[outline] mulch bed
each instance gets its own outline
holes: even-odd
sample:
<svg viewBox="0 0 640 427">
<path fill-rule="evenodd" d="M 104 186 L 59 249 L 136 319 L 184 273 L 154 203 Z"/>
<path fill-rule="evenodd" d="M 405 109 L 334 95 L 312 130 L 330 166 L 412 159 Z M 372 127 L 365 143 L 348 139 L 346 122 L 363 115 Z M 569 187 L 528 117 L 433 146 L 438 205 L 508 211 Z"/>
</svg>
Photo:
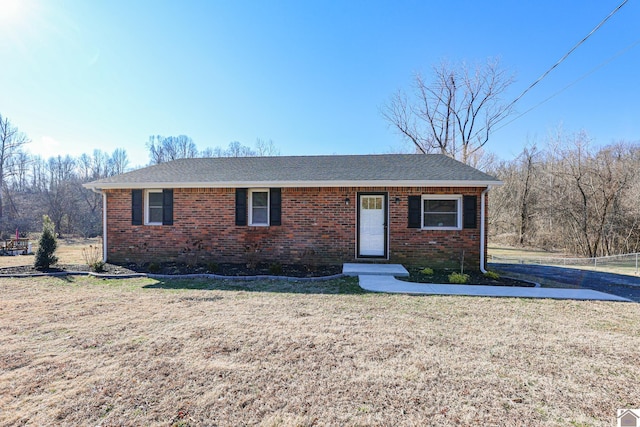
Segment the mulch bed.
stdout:
<svg viewBox="0 0 640 427">
<path fill-rule="evenodd" d="M 4 275 L 25 274 L 59 273 L 88 272 L 90 271 L 88 265 L 64 264 L 57 264 L 46 270 L 41 270 L 37 269 L 31 265 L 16 266 L 0 268 L 0 276 Z M 122 266 L 111 264 L 105 264 L 104 269 L 101 273 L 117 275 L 124 275 L 136 273 L 136 271 L 130 269 Z"/>
<path fill-rule="evenodd" d="M 183 263 L 174 263 L 149 263 L 140 265 L 130 264 L 125 266 L 133 271 L 158 274 L 176 275 L 183 274 L 213 274 L 227 276 L 253 276 L 266 275 L 270 276 L 305 277 L 320 277 L 338 274 L 342 272 L 342 265 L 311 266 L 295 264 L 259 263 L 253 266 L 249 266 L 243 263 L 218 263 L 207 265 L 190 265 Z"/>
<path fill-rule="evenodd" d="M 163 263 L 159 264 L 153 263 L 116 265 L 107 263 L 101 273 L 116 275 L 126 275 L 136 273 L 148 273 L 168 275 L 199 274 L 213 274 L 225 276 L 256 276 L 261 275 L 298 277 L 302 278 L 311 277 L 321 277 L 334 275 L 342 273 L 342 265 L 316 266 L 277 264 L 258 264 L 252 267 L 248 267 L 244 264 L 222 263 L 205 266 L 201 265 L 189 265 L 182 263 Z M 87 265 L 58 264 L 47 270 L 37 270 L 31 265 L 0 268 L 0 275 L 75 272 L 86 272 L 90 271 Z"/>
<path fill-rule="evenodd" d="M 276 264 L 262 263 L 249 267 L 245 264 L 227 263 L 204 265 L 192 265 L 172 262 L 174 263 L 161 263 L 129 264 L 119 265 L 106 263 L 101 273 L 112 275 L 127 275 L 137 273 L 147 273 L 167 275 L 206 274 L 213 274 L 225 276 L 280 276 L 304 278 L 333 276 L 342 272 L 342 265 L 311 266 L 296 264 Z M 47 270 L 37 270 L 31 265 L 0 268 L 0 275 L 55 273 L 74 272 L 90 272 L 88 265 L 63 264 L 54 266 Z M 470 277 L 469 285 L 518 286 L 534 286 L 533 284 L 519 280 L 505 277 L 494 279 L 487 278 L 478 271 L 465 271 Z M 432 275 L 421 274 L 420 268 L 408 268 L 411 277 L 398 279 L 412 282 L 445 284 L 450 283 L 448 277 L 454 270 L 443 269 L 434 271 Z"/>
<path fill-rule="evenodd" d="M 423 283 L 445 284 L 449 284 L 449 275 L 454 272 L 459 272 L 458 270 L 444 269 L 434 269 L 433 274 L 427 275 L 420 272 L 421 268 L 407 268 L 410 274 L 410 277 L 399 277 L 398 279 L 410 282 Z M 485 277 L 480 271 L 465 271 L 465 274 L 468 274 L 470 278 L 468 285 L 512 286 L 525 287 L 532 287 L 536 285 L 531 283 L 515 279 L 501 276 L 499 279 L 492 279 Z"/>
</svg>

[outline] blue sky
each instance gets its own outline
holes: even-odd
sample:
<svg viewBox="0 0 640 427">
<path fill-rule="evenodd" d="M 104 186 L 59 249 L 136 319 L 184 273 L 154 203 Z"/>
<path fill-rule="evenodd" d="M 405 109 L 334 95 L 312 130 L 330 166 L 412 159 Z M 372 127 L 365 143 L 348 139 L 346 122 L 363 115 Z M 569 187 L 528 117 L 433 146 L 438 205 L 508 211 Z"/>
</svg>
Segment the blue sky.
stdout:
<svg viewBox="0 0 640 427">
<path fill-rule="evenodd" d="M 430 67 L 444 60 L 483 62 L 489 57 L 500 57 L 502 65 L 513 72 L 516 80 L 504 98 L 510 102 L 615 8 L 623 0 L 539 1 L 162 1 L 0 0 L 0 111 L 32 139 L 29 151 L 45 156 L 126 148 L 133 166 L 149 162 L 145 145 L 150 135 L 189 135 L 201 149 L 236 141 L 252 146 L 258 138 L 273 141 L 283 155 L 384 153 L 403 147 L 400 137 L 380 115 L 380 109 L 398 89 L 409 89 L 414 72 L 429 73 Z M 540 141 L 560 126 L 569 134 L 584 129 L 597 144 L 640 140 L 640 24 L 640 6 L 637 0 L 630 0 L 616 15 L 515 106 L 520 114 L 610 59 L 615 58 L 536 109 L 495 132 L 486 148 L 507 160 L 518 154 L 527 141 Z"/>
</svg>

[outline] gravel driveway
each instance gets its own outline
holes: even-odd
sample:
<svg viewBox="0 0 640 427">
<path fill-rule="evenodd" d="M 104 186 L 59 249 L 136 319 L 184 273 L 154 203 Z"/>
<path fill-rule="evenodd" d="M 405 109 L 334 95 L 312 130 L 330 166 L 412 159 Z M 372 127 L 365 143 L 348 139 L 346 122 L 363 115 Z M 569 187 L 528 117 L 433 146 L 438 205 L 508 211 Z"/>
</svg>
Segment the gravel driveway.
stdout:
<svg viewBox="0 0 640 427">
<path fill-rule="evenodd" d="M 558 267 L 529 264 L 513 264 L 489 263 L 490 268 L 502 272 L 506 275 L 510 273 L 515 274 L 520 274 L 528 276 L 535 281 L 551 280 L 568 287 L 590 289 L 620 296 L 630 299 L 640 303 L 640 277 L 593 271 Z"/>
</svg>

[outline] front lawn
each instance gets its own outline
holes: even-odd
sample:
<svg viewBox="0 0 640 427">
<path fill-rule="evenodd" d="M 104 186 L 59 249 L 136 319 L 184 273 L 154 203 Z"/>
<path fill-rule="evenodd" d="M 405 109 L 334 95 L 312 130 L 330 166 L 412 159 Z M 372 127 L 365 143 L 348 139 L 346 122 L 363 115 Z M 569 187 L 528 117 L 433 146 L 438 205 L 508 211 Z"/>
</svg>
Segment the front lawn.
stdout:
<svg viewBox="0 0 640 427">
<path fill-rule="evenodd" d="M 615 425 L 617 408 L 638 408 L 640 392 L 636 379 L 640 377 L 640 305 L 621 303 L 372 294 L 359 291 L 354 278 L 308 283 L 285 282 L 159 281 L 148 279 L 106 280 L 84 277 L 25 279 L 0 279 L 0 425 L 160 425 L 164 426 L 237 425 L 290 426 L 339 425 Z"/>
</svg>

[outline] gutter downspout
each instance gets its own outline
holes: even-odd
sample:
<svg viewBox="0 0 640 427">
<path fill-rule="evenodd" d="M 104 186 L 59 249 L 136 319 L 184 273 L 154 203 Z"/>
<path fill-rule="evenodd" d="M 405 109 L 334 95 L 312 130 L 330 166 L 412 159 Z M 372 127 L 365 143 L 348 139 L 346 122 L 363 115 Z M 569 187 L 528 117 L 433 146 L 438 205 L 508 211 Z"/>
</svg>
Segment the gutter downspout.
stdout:
<svg viewBox="0 0 640 427">
<path fill-rule="evenodd" d="M 91 189 L 94 193 L 102 195 L 103 205 L 103 259 L 102 261 L 106 263 L 107 261 L 107 202 L 106 193 L 99 190 L 96 190 L 93 186 L 89 189 Z"/>
<path fill-rule="evenodd" d="M 480 262 L 479 264 L 480 270 L 483 274 L 487 272 L 485 265 L 485 252 L 486 230 L 486 203 L 485 199 L 487 194 L 491 188 L 490 184 L 481 194 L 481 210 L 480 233 Z"/>
</svg>

